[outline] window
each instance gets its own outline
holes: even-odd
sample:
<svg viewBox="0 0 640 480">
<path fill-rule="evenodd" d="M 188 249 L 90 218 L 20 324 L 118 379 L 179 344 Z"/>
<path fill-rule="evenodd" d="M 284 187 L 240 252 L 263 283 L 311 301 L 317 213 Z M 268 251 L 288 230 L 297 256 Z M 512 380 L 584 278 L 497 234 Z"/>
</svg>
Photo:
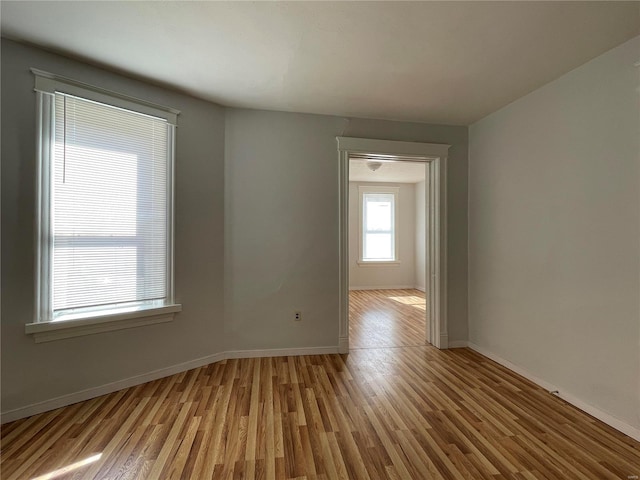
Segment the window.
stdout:
<svg viewBox="0 0 640 480">
<path fill-rule="evenodd" d="M 360 207 L 360 261 L 364 263 L 384 262 L 386 263 L 397 262 L 397 231 L 396 227 L 397 215 L 397 205 L 398 187 L 364 187 L 359 187 Z"/>
<path fill-rule="evenodd" d="M 36 71 L 36 86 L 39 108 L 39 216 L 37 292 L 38 300 L 36 323 L 57 322 L 123 315 L 130 317 L 136 312 L 166 313 L 167 308 L 176 311 L 173 301 L 173 147 L 177 112 L 158 107 Z"/>
</svg>

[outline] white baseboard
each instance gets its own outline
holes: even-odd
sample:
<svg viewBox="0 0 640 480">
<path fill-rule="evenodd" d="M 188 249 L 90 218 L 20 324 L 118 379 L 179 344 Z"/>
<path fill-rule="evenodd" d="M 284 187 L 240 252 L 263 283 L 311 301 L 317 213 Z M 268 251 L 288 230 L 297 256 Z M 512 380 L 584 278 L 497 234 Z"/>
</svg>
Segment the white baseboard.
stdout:
<svg viewBox="0 0 640 480">
<path fill-rule="evenodd" d="M 615 429 L 640 442 L 640 430 L 613 416 L 583 401 L 577 397 L 569 393 L 563 392 L 561 388 L 537 377 L 521 367 L 510 362 L 502 358 L 490 351 L 471 342 L 467 342 L 467 346 L 473 350 L 503 366 L 526 378 L 549 392 L 558 391 L 557 396 L 570 404 L 594 417 Z"/>
<path fill-rule="evenodd" d="M 440 336 L 440 340 L 439 349 L 443 350 L 449 348 L 448 333 L 441 333 Z"/>
<path fill-rule="evenodd" d="M 420 286 L 416 285 L 415 287 L 414 285 L 414 289 L 416 289 L 422 292 L 426 292 L 426 287 L 424 286 Z"/>
<path fill-rule="evenodd" d="M 293 348 L 277 349 L 232 351 L 218 353 L 125 379 L 73 393 L 36 403 L 1 413 L 0 418 L 0 425 L 34 415 L 59 408 L 148 382 L 227 359 L 265 357 L 334 354 L 339 352 L 339 346 L 326 347 Z"/>
<path fill-rule="evenodd" d="M 338 353 L 342 354 L 346 354 L 349 353 L 349 338 L 347 337 L 341 337 L 340 336 L 339 341 Z"/>
<path fill-rule="evenodd" d="M 114 382 L 50 399 L 6 412 L 2 412 L 0 420 L 2 424 L 30 416 L 76 403 L 148 382 L 222 360 L 225 358 L 223 354 L 215 354 L 168 367 Z"/>
<path fill-rule="evenodd" d="M 339 347 L 310 347 L 308 348 L 290 348 L 274 349 L 252 350 L 242 350 L 225 352 L 224 357 L 226 359 L 255 358 L 259 358 L 289 356 L 312 355 L 335 354 L 339 353 Z"/>
<path fill-rule="evenodd" d="M 416 287 L 413 285 L 384 285 L 382 286 L 350 286 L 348 290 L 396 290 L 413 289 Z"/>
<path fill-rule="evenodd" d="M 2 424 L 62 407 L 151 381 L 226 359 L 327 354 L 344 353 L 348 352 L 348 337 L 340 338 L 339 347 L 321 347 L 231 351 L 211 355 L 107 384 L 73 393 L 5 412 L 0 415 L 0 420 Z M 612 427 L 640 442 L 640 430 L 593 406 L 568 393 L 562 392 L 560 388 L 533 375 L 524 369 L 471 342 L 461 341 L 453 341 L 449 345 L 447 335 L 443 334 L 441 338 L 441 348 L 460 348 L 466 346 L 526 378 L 548 391 L 559 391 L 559 397 Z"/>
</svg>

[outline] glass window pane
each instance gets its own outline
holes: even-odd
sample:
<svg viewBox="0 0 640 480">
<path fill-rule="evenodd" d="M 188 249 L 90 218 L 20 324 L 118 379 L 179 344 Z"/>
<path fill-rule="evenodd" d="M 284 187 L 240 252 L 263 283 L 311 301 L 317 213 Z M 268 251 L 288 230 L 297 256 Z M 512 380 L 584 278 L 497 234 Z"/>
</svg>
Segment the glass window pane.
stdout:
<svg viewBox="0 0 640 480">
<path fill-rule="evenodd" d="M 362 260 L 395 261 L 395 203 L 396 199 L 394 193 L 362 193 L 362 239 L 363 243 L 362 248 Z"/>
<path fill-rule="evenodd" d="M 364 254 L 363 258 L 367 260 L 394 260 L 393 241 L 392 234 L 388 233 L 366 233 L 364 237 Z"/>
<path fill-rule="evenodd" d="M 366 227 L 367 231 L 391 231 L 391 209 L 392 205 L 391 202 L 369 201 L 367 204 L 367 223 Z"/>
<path fill-rule="evenodd" d="M 53 315 L 74 309 L 131 302 L 148 302 L 165 298 L 167 294 L 168 197 L 168 130 L 165 120 L 79 98 L 56 94 L 55 113 L 56 132 L 52 171 L 53 297 Z"/>
</svg>

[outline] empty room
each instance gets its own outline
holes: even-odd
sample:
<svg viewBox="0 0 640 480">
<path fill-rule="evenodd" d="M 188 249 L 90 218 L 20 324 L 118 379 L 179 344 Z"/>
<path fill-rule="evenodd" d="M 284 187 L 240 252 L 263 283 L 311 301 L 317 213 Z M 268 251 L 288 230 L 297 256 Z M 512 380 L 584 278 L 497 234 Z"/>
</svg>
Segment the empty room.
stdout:
<svg viewBox="0 0 640 480">
<path fill-rule="evenodd" d="M 400 479 L 638 479 L 640 468 L 640 1 L 228 2 L 130 1 L 1 1 L 1 129 L 0 478 L 8 480 L 95 479 L 269 479 L 273 480 Z"/>
</svg>

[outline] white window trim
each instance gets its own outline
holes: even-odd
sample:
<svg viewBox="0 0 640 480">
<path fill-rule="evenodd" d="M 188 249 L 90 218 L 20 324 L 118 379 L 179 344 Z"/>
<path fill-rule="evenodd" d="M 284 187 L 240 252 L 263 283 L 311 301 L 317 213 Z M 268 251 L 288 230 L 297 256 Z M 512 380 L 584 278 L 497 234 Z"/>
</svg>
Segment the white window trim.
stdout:
<svg viewBox="0 0 640 480">
<path fill-rule="evenodd" d="M 172 108 L 156 104 L 140 99 L 78 81 L 62 76 L 43 71 L 35 68 L 30 68 L 35 77 L 35 91 L 53 95 L 58 92 L 81 97 L 97 102 L 106 104 L 129 110 L 132 110 L 149 115 L 165 119 L 171 125 L 176 126 L 178 116 L 180 111 Z"/>
<path fill-rule="evenodd" d="M 36 296 L 35 321 L 25 325 L 25 333 L 33 335 L 36 343 L 172 321 L 176 313 L 182 311 L 182 305 L 174 303 L 174 256 L 175 166 L 175 132 L 179 111 L 46 72 L 31 68 L 35 78 L 35 89 L 37 96 L 37 111 L 36 222 Z M 154 304 L 104 311 L 88 312 L 83 315 L 76 314 L 43 322 L 43 312 L 48 312 L 51 293 L 50 248 L 44 248 L 44 242 L 50 242 L 50 188 L 49 169 L 45 162 L 49 160 L 54 124 L 52 103 L 56 92 L 64 93 L 125 109 L 165 119 L 169 126 L 168 147 L 171 157 L 168 172 L 170 179 L 168 183 L 169 195 L 167 214 L 168 225 L 167 258 L 167 300 L 161 305 Z"/>
<path fill-rule="evenodd" d="M 398 260 L 377 260 L 373 261 L 361 260 L 357 260 L 357 264 L 361 267 L 371 267 L 389 266 L 391 267 L 398 266 L 402 263 Z"/>
<path fill-rule="evenodd" d="M 25 332 L 34 336 L 35 343 L 40 343 L 110 331 L 168 322 L 173 321 L 175 313 L 182 311 L 182 304 L 173 304 L 155 308 L 141 308 L 128 312 L 123 312 L 106 315 L 91 315 L 80 319 L 30 323 L 25 325 Z"/>
<path fill-rule="evenodd" d="M 382 266 L 396 266 L 400 264 L 399 253 L 398 231 L 399 217 L 399 187 L 379 186 L 366 186 L 360 185 L 358 189 L 359 219 L 358 226 L 359 237 L 358 248 L 358 257 L 357 264 L 360 266 L 367 266 L 371 267 Z M 364 221 L 363 202 L 365 193 L 385 193 L 394 195 L 394 260 L 367 260 L 363 258 L 364 251 L 363 247 L 364 233 Z"/>
</svg>

